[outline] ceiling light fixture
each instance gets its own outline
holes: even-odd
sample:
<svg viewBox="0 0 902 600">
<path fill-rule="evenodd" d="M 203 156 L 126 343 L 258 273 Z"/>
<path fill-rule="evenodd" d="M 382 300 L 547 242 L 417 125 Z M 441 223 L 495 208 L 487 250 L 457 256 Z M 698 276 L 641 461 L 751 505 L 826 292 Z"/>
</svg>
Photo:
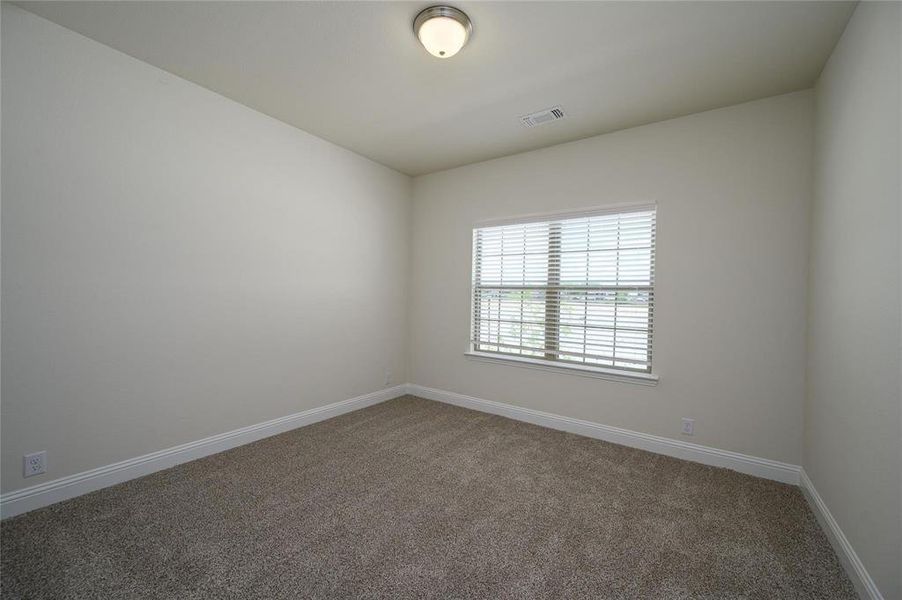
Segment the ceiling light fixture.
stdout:
<svg viewBox="0 0 902 600">
<path fill-rule="evenodd" d="M 472 30 L 472 24 L 466 14 L 455 8 L 448 6 L 433 6 L 424 10 L 417 15 L 413 25 L 415 33 L 426 50 L 435 57 L 442 58 L 448 58 L 455 55 L 466 43 Z"/>
</svg>

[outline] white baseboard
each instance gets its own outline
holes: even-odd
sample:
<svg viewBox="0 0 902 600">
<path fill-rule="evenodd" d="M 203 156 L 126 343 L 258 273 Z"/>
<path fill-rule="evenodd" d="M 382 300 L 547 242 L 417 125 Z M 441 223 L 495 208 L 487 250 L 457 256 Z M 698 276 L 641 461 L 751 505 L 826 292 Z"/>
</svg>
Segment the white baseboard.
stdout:
<svg viewBox="0 0 902 600">
<path fill-rule="evenodd" d="M 513 419 L 665 455 L 713 466 L 728 468 L 743 473 L 798 486 L 800 470 L 799 466 L 648 434 L 521 407 L 408 383 L 407 389 L 409 394 L 432 400 L 507 417 Z"/>
<path fill-rule="evenodd" d="M 869 574 L 852 546 L 804 470 L 803 468 L 800 473 L 800 486 L 821 526 L 825 532 L 857 591 L 860 597 L 865 600 L 883 600 L 883 597 L 876 584 Z"/>
<path fill-rule="evenodd" d="M 50 481 L 8 493 L 0 496 L 0 518 L 10 517 L 162 470 L 176 465 L 223 451 L 300 427 L 318 422 L 401 396 L 406 393 L 407 385 L 403 384 L 389 388 L 216 435 L 210 437 Z"/>
</svg>

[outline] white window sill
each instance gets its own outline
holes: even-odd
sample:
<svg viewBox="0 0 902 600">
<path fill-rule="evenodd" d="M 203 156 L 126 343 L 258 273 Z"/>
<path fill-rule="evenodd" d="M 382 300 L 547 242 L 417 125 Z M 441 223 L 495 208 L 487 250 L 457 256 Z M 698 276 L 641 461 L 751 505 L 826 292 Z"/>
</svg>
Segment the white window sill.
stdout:
<svg viewBox="0 0 902 600">
<path fill-rule="evenodd" d="M 570 374 L 613 381 L 646 385 L 657 385 L 659 376 L 652 374 L 627 372 L 608 368 L 570 364 L 533 358 L 503 355 L 474 351 L 469 351 L 464 353 L 468 359 L 483 362 L 504 364 L 512 366 Z"/>
</svg>

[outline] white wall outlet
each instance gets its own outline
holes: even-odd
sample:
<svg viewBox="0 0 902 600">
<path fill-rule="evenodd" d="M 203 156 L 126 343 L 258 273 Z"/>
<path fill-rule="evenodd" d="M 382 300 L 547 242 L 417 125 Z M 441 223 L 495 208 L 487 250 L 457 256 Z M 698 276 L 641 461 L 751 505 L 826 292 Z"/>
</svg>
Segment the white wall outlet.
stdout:
<svg viewBox="0 0 902 600">
<path fill-rule="evenodd" d="M 35 452 L 24 456 L 24 477 L 29 477 L 45 473 L 47 468 L 46 451 Z"/>
<path fill-rule="evenodd" d="M 688 418 L 682 418 L 681 433 L 685 435 L 694 435 L 694 419 Z"/>
<path fill-rule="evenodd" d="M 392 374 L 391 370 L 386 369 L 384 372 L 384 385 L 388 386 L 389 385 L 391 384 L 392 380 Z"/>
</svg>

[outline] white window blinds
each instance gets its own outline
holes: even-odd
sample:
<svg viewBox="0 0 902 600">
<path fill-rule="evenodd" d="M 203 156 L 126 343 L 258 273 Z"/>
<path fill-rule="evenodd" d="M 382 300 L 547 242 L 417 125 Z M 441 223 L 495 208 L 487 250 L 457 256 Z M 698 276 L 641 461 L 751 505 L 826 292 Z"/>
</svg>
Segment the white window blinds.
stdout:
<svg viewBox="0 0 902 600">
<path fill-rule="evenodd" d="M 511 355 L 646 373 L 651 373 L 654 293 L 655 225 L 656 212 L 652 206 L 615 213 L 591 213 L 587 215 L 474 229 L 471 345 L 474 351 Z"/>
</svg>

